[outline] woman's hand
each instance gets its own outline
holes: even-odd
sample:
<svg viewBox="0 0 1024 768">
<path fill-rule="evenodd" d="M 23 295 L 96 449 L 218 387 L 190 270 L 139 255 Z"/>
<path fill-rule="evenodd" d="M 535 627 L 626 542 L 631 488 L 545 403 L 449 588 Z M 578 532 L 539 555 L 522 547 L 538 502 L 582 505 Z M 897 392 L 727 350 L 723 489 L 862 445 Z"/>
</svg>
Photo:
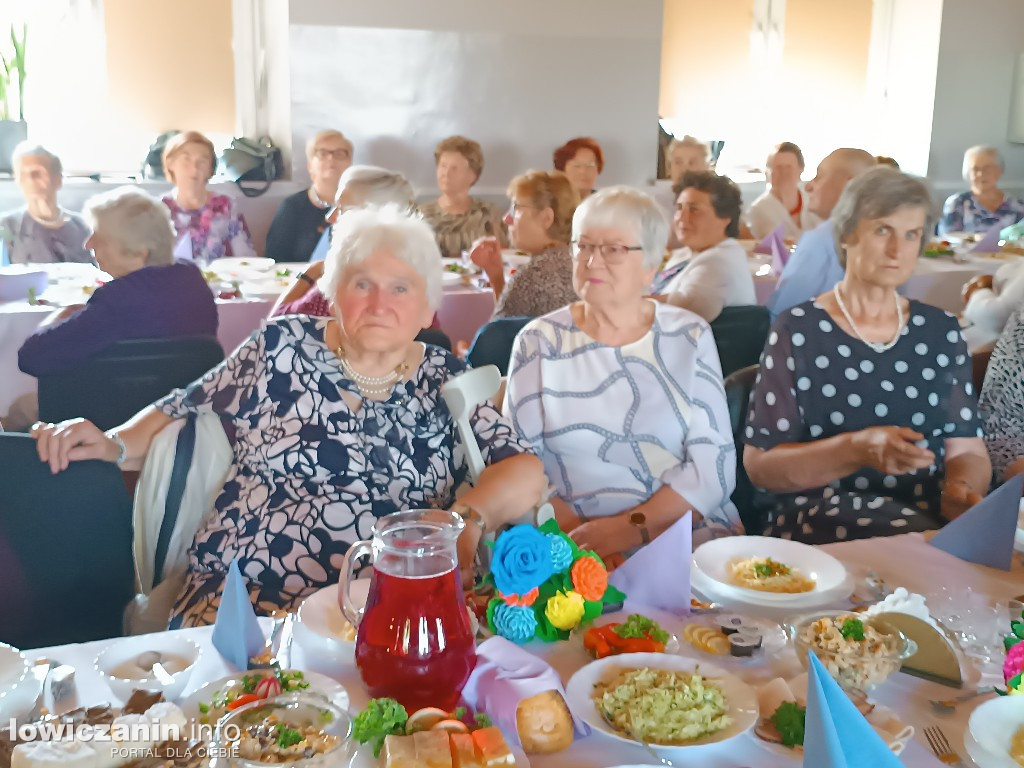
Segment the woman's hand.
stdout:
<svg viewBox="0 0 1024 768">
<path fill-rule="evenodd" d="M 946 483 L 943 489 L 941 500 L 941 515 L 947 520 L 952 520 L 958 517 L 975 504 L 982 500 L 982 496 L 965 480 L 954 480 Z"/>
<path fill-rule="evenodd" d="M 983 289 L 992 289 L 994 276 L 990 274 L 983 274 L 975 277 L 968 281 L 962 288 L 962 299 L 965 306 L 969 301 L 975 291 Z"/>
<path fill-rule="evenodd" d="M 503 267 L 501 245 L 498 239 L 494 237 L 481 237 L 474 242 L 470 250 L 470 258 L 472 262 L 483 270 L 489 277 L 495 273 L 502 273 Z"/>
<path fill-rule="evenodd" d="M 867 428 L 853 434 L 853 444 L 861 457 L 862 465 L 872 467 L 883 473 L 893 475 L 902 475 L 926 468 L 935 463 L 935 456 L 933 452 L 916 444 L 924 439 L 923 435 L 910 428 L 891 426 Z"/>
<path fill-rule="evenodd" d="M 603 559 L 640 545 L 641 541 L 637 529 L 630 524 L 626 515 L 620 514 L 595 519 L 581 524 L 567 535 L 582 549 L 591 550 Z"/>
<path fill-rule="evenodd" d="M 31 429 L 30 435 L 37 441 L 37 450 L 41 461 L 49 463 L 52 473 L 56 474 L 66 469 L 72 461 L 95 459 L 112 462 L 116 462 L 119 452 L 117 444 L 89 421 L 79 418 L 57 424 L 37 422 Z"/>
</svg>

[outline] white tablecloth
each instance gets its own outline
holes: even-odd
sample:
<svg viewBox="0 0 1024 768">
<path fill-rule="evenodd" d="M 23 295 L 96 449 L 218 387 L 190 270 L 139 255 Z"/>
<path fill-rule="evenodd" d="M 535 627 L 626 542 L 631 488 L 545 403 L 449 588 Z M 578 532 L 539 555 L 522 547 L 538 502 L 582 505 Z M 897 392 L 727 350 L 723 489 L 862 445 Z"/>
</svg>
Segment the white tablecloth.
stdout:
<svg viewBox="0 0 1024 768">
<path fill-rule="evenodd" d="M 924 594 L 945 583 L 980 592 L 1001 603 L 1024 591 L 1024 569 L 1018 559 L 1010 573 L 967 564 L 928 545 L 918 534 L 829 545 L 823 548 L 854 568 L 877 571 L 891 586 L 900 585 Z M 941 765 L 927 749 L 920 730 L 927 725 L 939 725 L 968 765 L 962 737 L 972 707 L 982 700 L 961 706 L 954 715 L 933 715 L 927 699 L 950 697 L 953 689 L 898 673 L 871 694 L 878 702 L 892 708 L 904 722 L 914 725 L 918 734 L 900 758 L 908 768 L 937 768 Z M 650 764 L 650 757 L 641 749 L 621 744 L 596 733 L 578 740 L 566 751 L 552 756 L 533 756 L 530 764 L 536 768 L 571 766 L 575 768 L 595 768 L 628 764 Z M 800 763 L 786 760 L 760 746 L 754 735 L 748 734 L 722 745 L 692 749 L 692 756 L 672 760 L 678 766 L 710 768 L 794 768 Z M 31 657 L 44 656 L 76 667 L 80 703 L 117 702 L 92 665 L 95 657 L 111 640 L 50 648 L 29 652 Z M 368 698 L 353 664 L 334 661 L 295 645 L 292 661 L 295 668 L 320 672 L 340 681 L 349 690 L 354 712 L 362 708 Z M 186 694 L 230 672 L 210 643 L 211 628 L 181 630 L 201 644 L 204 652 L 189 682 Z M 731 664 L 731 670 L 752 683 L 765 681 L 777 675 L 794 675 L 800 669 L 794 652 L 789 647 L 767 663 L 755 665 Z M 548 659 L 565 680 L 588 659 L 580 649 L 568 643 L 534 644 L 530 649 Z"/>
<path fill-rule="evenodd" d="M 981 274 L 994 274 L 997 269 L 1004 264 L 1005 260 L 975 257 L 970 257 L 964 262 L 956 262 L 947 258 L 921 258 L 918 261 L 913 274 L 908 280 L 902 292 L 907 297 L 939 307 L 954 314 L 962 312 L 961 288 L 972 278 Z M 763 305 L 768 301 L 774 291 L 778 276 L 763 269 L 771 263 L 771 257 L 758 254 L 751 254 L 749 265 L 755 281 L 755 290 L 758 302 Z"/>
<path fill-rule="evenodd" d="M 30 305 L 27 300 L 0 302 L 0 419 L 10 412 L 12 404 L 18 399 L 36 392 L 37 379 L 19 371 L 17 359 L 18 351 L 24 342 L 56 308 L 52 306 Z M 489 320 L 494 308 L 495 301 L 492 290 L 468 285 L 461 285 L 445 289 L 441 308 L 438 313 L 442 329 L 448 334 L 454 344 L 461 340 L 471 341 L 479 327 Z M 274 301 L 274 297 L 262 296 L 258 298 L 217 300 L 219 322 L 218 338 L 226 354 L 229 354 L 253 332 L 267 316 Z M 303 264 L 279 264 L 277 268 L 289 268 L 294 273 L 309 265 Z M 62 291 L 71 283 L 80 284 L 82 280 L 64 280 L 61 285 Z M 84 302 L 87 297 L 83 292 L 81 298 L 74 300 Z"/>
</svg>

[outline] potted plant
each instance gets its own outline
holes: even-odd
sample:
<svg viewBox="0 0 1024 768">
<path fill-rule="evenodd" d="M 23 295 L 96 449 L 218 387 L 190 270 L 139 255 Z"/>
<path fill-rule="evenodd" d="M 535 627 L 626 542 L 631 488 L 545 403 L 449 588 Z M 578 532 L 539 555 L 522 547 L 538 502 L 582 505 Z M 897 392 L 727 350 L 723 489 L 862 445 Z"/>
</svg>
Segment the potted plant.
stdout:
<svg viewBox="0 0 1024 768">
<path fill-rule="evenodd" d="M 11 156 L 16 145 L 27 138 L 27 126 L 24 113 L 24 88 L 26 76 L 25 57 L 27 26 L 22 24 L 20 40 L 13 24 L 10 29 L 10 38 L 14 52 L 9 61 L 0 51 L 0 172 L 12 172 Z M 10 110 L 10 93 L 15 71 L 17 71 L 18 119 L 14 120 Z"/>
</svg>

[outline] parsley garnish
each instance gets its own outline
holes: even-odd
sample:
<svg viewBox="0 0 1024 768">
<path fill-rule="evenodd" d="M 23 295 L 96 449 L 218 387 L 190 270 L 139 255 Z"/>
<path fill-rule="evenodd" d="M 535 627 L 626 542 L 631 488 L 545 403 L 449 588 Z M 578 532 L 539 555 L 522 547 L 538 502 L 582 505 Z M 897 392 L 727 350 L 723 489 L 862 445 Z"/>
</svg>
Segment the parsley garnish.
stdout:
<svg viewBox="0 0 1024 768">
<path fill-rule="evenodd" d="M 615 633 L 624 638 L 642 638 L 651 639 L 661 643 L 666 643 L 671 636 L 663 630 L 657 622 L 642 615 L 632 613 L 624 623 L 620 624 L 614 628 Z"/>
<path fill-rule="evenodd" d="M 861 620 L 852 618 L 844 621 L 839 631 L 846 640 L 862 641 L 865 639 L 864 630 L 864 625 Z"/>
<path fill-rule="evenodd" d="M 802 746 L 804 742 L 806 709 L 793 702 L 782 702 L 770 719 L 778 731 L 782 740 L 782 744 L 788 747 Z"/>
<path fill-rule="evenodd" d="M 754 566 L 755 577 L 762 579 L 780 575 L 783 576 L 788 575 L 792 570 L 786 565 L 773 560 L 771 558 L 767 558 L 764 563 L 759 563 Z"/>
<path fill-rule="evenodd" d="M 290 747 L 302 741 L 303 737 L 300 731 L 289 728 L 283 725 L 277 725 L 276 741 L 277 745 L 283 749 Z"/>
</svg>

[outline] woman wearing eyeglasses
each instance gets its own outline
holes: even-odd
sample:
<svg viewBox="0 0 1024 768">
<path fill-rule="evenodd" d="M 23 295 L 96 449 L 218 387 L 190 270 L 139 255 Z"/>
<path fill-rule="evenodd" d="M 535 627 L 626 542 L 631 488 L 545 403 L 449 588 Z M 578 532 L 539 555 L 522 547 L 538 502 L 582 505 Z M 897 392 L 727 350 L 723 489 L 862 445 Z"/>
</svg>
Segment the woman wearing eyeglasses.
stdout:
<svg viewBox="0 0 1024 768">
<path fill-rule="evenodd" d="M 266 256 L 281 262 L 303 262 L 308 261 L 327 226 L 325 216 L 333 203 L 342 173 L 352 164 L 353 144 L 338 130 L 326 130 L 319 132 L 308 140 L 306 149 L 307 167 L 311 180 L 310 187 L 285 198 L 281 203 L 268 231 L 265 252 Z"/>
<path fill-rule="evenodd" d="M 742 530 L 730 497 L 735 485 L 736 457 L 716 346 L 708 324 L 690 311 L 645 298 L 668 240 L 668 223 L 655 202 L 641 191 L 616 185 L 593 194 L 576 209 L 572 226 L 573 278 L 580 301 L 530 322 L 519 335 L 513 349 L 504 406 L 520 435 L 544 461 L 548 477 L 557 487 L 556 519 L 578 544 L 612 561 L 650 541 L 692 511 L 695 543 Z"/>
<path fill-rule="evenodd" d="M 603 171 L 604 163 L 602 148 L 592 137 L 578 137 L 570 140 L 553 152 L 553 168 L 566 174 L 582 200 L 594 192 L 598 175 Z"/>
<path fill-rule="evenodd" d="M 559 172 L 530 171 L 513 179 L 508 188 L 511 206 L 504 219 L 512 246 L 531 257 L 529 262 L 517 269 L 506 282 L 500 242 L 494 237 L 483 238 L 475 242 L 469 257 L 487 273 L 497 301 L 494 317 L 538 317 L 577 300 L 572 278 L 572 262 L 568 245 L 573 215 L 579 200 L 576 192 L 566 175 Z"/>
</svg>

